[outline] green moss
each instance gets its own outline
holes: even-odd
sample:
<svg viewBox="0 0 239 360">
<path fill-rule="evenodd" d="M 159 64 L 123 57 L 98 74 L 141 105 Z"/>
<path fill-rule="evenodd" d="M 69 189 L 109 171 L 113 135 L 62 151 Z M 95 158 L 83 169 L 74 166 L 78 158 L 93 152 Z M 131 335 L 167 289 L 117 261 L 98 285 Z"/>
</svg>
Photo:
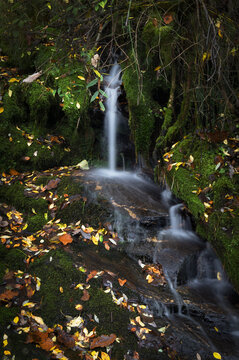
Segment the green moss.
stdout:
<svg viewBox="0 0 239 360">
<path fill-rule="evenodd" d="M 30 232 L 34 233 L 42 229 L 45 224 L 46 224 L 48 220 L 47 219 L 49 218 L 45 218 L 44 214 L 42 213 L 38 213 L 40 214 L 29 216 L 28 219 L 28 224 L 27 231 Z M 47 212 L 46 213 L 47 215 Z"/>
<path fill-rule="evenodd" d="M 225 201 L 225 195 L 227 194 L 231 194 L 235 193 L 235 187 L 231 179 L 227 176 L 222 176 L 218 178 L 213 187 L 214 195 L 214 204 L 216 209 L 220 209 L 220 207 L 222 207 Z"/>
<path fill-rule="evenodd" d="M 0 244 L 0 253 L 1 265 L 3 265 L 1 268 L 1 272 L 2 276 L 4 274 L 6 269 L 15 270 L 19 270 L 17 269 L 23 270 L 25 266 L 24 262 L 23 262 L 26 257 L 26 255 L 20 250 L 15 248 L 13 249 L 8 249 L 4 246 Z"/>
<path fill-rule="evenodd" d="M 124 71 L 123 76 L 123 81 L 126 94 L 128 102 L 129 110 L 129 123 L 134 140 L 136 150 L 136 154 L 141 154 L 147 161 L 149 157 L 150 148 L 154 141 L 155 133 L 153 137 L 153 135 L 155 124 L 159 117 L 161 107 L 157 102 L 152 99 L 152 89 L 156 86 L 156 82 L 152 80 L 152 75 L 150 71 L 144 74 L 142 92 L 141 96 L 139 96 L 140 92 L 139 85 L 135 80 L 136 74 L 136 70 L 131 66 Z"/>
<path fill-rule="evenodd" d="M 26 122 L 28 109 L 25 100 L 26 98 L 24 90 L 23 92 L 23 87 L 19 84 L 13 83 L 9 88 L 12 92 L 12 96 L 9 96 L 9 92 L 5 92 L 3 99 L 4 108 L 4 112 L 2 115 L 3 119 L 7 124 L 12 123 L 16 124 L 24 122 Z"/>
<path fill-rule="evenodd" d="M 82 283 L 85 279 L 85 275 L 76 269 L 69 256 L 62 250 L 58 250 L 54 251 L 50 251 L 48 254 L 41 258 L 36 260 L 30 267 L 29 271 L 34 275 L 38 276 L 41 280 L 41 285 L 40 292 L 36 294 L 37 298 L 41 303 L 41 306 L 38 312 L 43 318 L 46 323 L 51 326 L 61 321 L 66 320 L 65 315 L 77 316 L 79 314 L 75 308 L 75 304 L 79 303 L 79 299 L 82 295 L 82 291 L 78 289 L 74 290 L 74 284 Z M 63 293 L 60 292 L 60 287 L 63 287 Z"/>
<path fill-rule="evenodd" d="M 26 97 L 26 101 L 29 107 L 29 116 L 31 120 L 34 124 L 38 126 L 45 127 L 49 120 L 49 116 L 50 110 L 52 106 L 56 106 L 56 102 L 51 92 L 49 91 L 42 85 L 37 82 L 34 82 L 30 84 L 25 84 Z"/>
<path fill-rule="evenodd" d="M 0 333 L 3 334 L 6 330 L 6 325 L 7 327 L 10 323 L 18 313 L 19 309 L 16 307 L 7 308 L 7 307 L 0 306 Z"/>
<path fill-rule="evenodd" d="M 0 186 L 0 195 L 3 202 L 5 202 L 10 205 L 14 206 L 19 211 L 32 212 L 32 208 L 33 208 L 38 212 L 45 212 L 49 209 L 48 208 L 46 200 L 42 199 L 37 199 L 29 198 L 24 195 L 24 186 L 18 182 L 15 183 L 10 185 L 4 185 Z"/>
</svg>

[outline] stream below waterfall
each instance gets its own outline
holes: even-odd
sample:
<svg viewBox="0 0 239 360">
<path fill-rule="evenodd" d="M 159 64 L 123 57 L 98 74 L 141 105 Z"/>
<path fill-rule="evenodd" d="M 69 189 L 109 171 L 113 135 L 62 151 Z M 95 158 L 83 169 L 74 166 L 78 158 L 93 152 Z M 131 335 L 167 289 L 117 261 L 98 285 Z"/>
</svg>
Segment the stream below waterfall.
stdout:
<svg viewBox="0 0 239 360">
<path fill-rule="evenodd" d="M 118 98 L 121 84 L 120 77 L 121 70 L 118 64 L 114 63 L 109 74 L 105 77 L 106 87 L 105 91 L 107 95 L 105 122 L 105 135 L 108 145 L 108 169 L 94 170 L 85 175 L 85 191 L 89 200 L 95 202 L 99 197 L 105 201 L 106 206 L 110 208 L 110 216 L 108 220 L 120 239 L 120 245 L 116 260 L 111 261 L 91 251 L 84 253 L 84 260 L 89 268 L 97 264 L 99 268 L 121 274 L 127 281 L 126 285 L 135 292 L 147 306 L 148 314 L 154 318 L 154 323 L 150 326 L 155 331 L 166 323 L 163 328 L 168 329 L 165 333 L 166 342 L 175 353 L 171 352 L 171 358 L 204 360 L 216 358 L 231 360 L 239 359 L 239 298 L 228 281 L 221 264 L 210 245 L 198 237 L 193 231 L 189 217 L 184 209 L 184 205 L 176 202 L 169 190 L 161 188 L 140 174 L 116 170 L 119 157 L 117 151 Z M 163 269 L 163 281 L 154 281 L 147 276 L 146 279 L 139 270 L 153 265 Z M 151 341 L 158 343 L 155 337 Z"/>
<path fill-rule="evenodd" d="M 84 252 L 84 260 L 88 267 L 94 269 L 96 265 L 103 270 L 109 270 L 119 274 L 127 280 L 126 286 L 135 292 L 147 306 L 149 312 L 153 314 L 155 324 L 157 328 L 166 323 L 168 328 L 164 336 L 181 359 L 213 359 L 213 353 L 218 353 L 226 360 L 239 360 L 239 298 L 228 281 L 221 264 L 210 245 L 202 240 L 193 232 L 190 220 L 184 209 L 182 204 L 176 204 L 169 190 L 163 190 L 143 176 L 127 172 L 104 170 L 89 171 L 84 177 L 85 189 L 89 201 L 97 202 L 97 198 L 104 199 L 106 205 L 110 210 L 109 222 L 120 237 L 120 243 L 117 258 L 107 259 L 95 252 L 89 251 Z M 148 283 L 140 270 L 148 264 L 162 265 L 166 283 L 162 284 L 156 282 Z"/>
</svg>

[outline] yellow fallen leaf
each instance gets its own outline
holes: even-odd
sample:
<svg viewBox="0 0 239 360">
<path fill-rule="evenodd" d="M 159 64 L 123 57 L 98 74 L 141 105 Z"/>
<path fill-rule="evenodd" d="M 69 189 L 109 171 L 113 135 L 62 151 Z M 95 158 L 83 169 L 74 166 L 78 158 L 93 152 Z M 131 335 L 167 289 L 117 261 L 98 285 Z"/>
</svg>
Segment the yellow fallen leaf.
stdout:
<svg viewBox="0 0 239 360">
<path fill-rule="evenodd" d="M 8 340 L 6 338 L 3 342 L 3 347 L 6 347 L 8 344 Z"/>
<path fill-rule="evenodd" d="M 9 97 L 13 96 L 12 95 L 12 91 L 13 90 L 9 89 L 8 92 Z"/>
<path fill-rule="evenodd" d="M 79 75 L 78 77 L 80 80 L 85 81 L 85 78 L 84 77 Z"/>
<path fill-rule="evenodd" d="M 98 240 L 96 236 L 92 235 L 91 239 L 94 244 L 97 245 L 98 245 Z"/>
<path fill-rule="evenodd" d="M 110 360 L 110 358 L 108 354 L 104 352 L 101 352 L 101 360 Z"/>
<path fill-rule="evenodd" d="M 204 52 L 202 58 L 203 63 L 205 60 L 209 60 L 210 58 L 210 53 Z"/>
<path fill-rule="evenodd" d="M 62 294 L 64 291 L 62 287 L 60 287 L 59 290 Z"/>
<path fill-rule="evenodd" d="M 80 283 L 78 284 L 74 287 L 74 289 L 78 289 L 79 288 L 81 290 L 85 289 L 84 288 L 83 284 Z"/>
<path fill-rule="evenodd" d="M 16 316 L 13 321 L 16 325 L 19 321 L 19 318 L 20 317 Z"/>
<path fill-rule="evenodd" d="M 75 307 L 76 310 L 80 310 L 79 311 L 83 309 L 83 306 L 81 304 L 77 304 Z"/>
<path fill-rule="evenodd" d="M 9 80 L 9 83 L 18 82 L 20 81 L 20 79 L 12 78 Z"/>
<path fill-rule="evenodd" d="M 221 355 L 219 353 L 215 352 L 213 354 L 214 358 L 219 359 L 219 360 L 222 359 Z"/>
<path fill-rule="evenodd" d="M 76 105 L 77 109 L 80 109 L 81 106 L 79 102 L 77 102 Z"/>
<path fill-rule="evenodd" d="M 217 278 L 219 281 L 222 280 L 222 276 L 220 272 L 217 272 Z"/>
<path fill-rule="evenodd" d="M 146 279 L 148 282 L 149 283 L 153 282 L 154 280 L 154 279 L 149 273 L 146 278 Z"/>
<path fill-rule="evenodd" d="M 11 355 L 11 352 L 7 350 L 5 350 L 4 353 L 4 355 Z"/>
<path fill-rule="evenodd" d="M 214 327 L 215 331 L 218 332 L 219 331 L 217 327 Z"/>
<path fill-rule="evenodd" d="M 160 70 L 161 66 L 158 66 L 153 70 L 156 71 Z"/>
<path fill-rule="evenodd" d="M 223 38 L 222 32 L 220 28 L 218 31 L 218 33 L 219 37 Z"/>
<path fill-rule="evenodd" d="M 3 113 L 4 112 L 4 108 L 2 107 L 0 107 L 0 113 Z"/>
</svg>

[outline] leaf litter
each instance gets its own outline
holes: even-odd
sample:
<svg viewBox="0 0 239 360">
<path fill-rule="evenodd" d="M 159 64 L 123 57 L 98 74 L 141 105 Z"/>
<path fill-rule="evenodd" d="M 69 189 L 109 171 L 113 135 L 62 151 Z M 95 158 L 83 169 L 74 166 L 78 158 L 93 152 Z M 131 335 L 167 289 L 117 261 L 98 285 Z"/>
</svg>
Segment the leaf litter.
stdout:
<svg viewBox="0 0 239 360">
<path fill-rule="evenodd" d="M 35 172 L 21 174 L 13 170 L 8 174 L 1 174 L 1 182 L 10 186 L 18 181 L 24 185 L 24 196 L 38 199 L 45 199 L 48 203 L 47 221 L 41 230 L 31 233 L 27 232 L 28 225 L 22 212 L 5 203 L 0 204 L 1 215 L 0 220 L 1 233 L 0 238 L 1 243 L 8 249 L 17 248 L 25 254 L 25 263 L 26 267 L 31 263 L 51 250 L 60 247 L 66 248 L 79 241 L 110 251 L 113 248 L 117 247 L 119 240 L 118 234 L 114 232 L 110 226 L 100 227 L 96 229 L 88 225 L 82 224 L 80 220 L 69 225 L 62 223 L 60 219 L 55 218 L 56 211 L 66 207 L 74 201 L 82 200 L 86 202 L 86 198 L 80 195 L 72 197 L 65 193 L 60 206 L 59 203 L 59 196 L 57 190 L 62 178 L 76 172 L 84 171 L 88 169 L 87 161 L 83 161 L 75 166 L 63 167 L 47 170 L 42 173 L 47 176 L 55 176 L 56 178 L 49 181 L 45 186 L 36 184 L 36 180 L 43 174 Z M 19 306 L 19 314 L 12 320 L 11 327 L 18 334 L 26 334 L 26 343 L 32 343 L 51 354 L 52 359 L 68 359 L 65 353 L 70 349 L 77 353 L 84 354 L 86 359 L 104 359 L 109 360 L 112 346 L 116 343 L 124 341 L 114 333 L 97 335 L 97 326 L 101 320 L 95 313 L 92 320 L 97 325 L 92 331 L 87 328 L 88 321 L 80 315 L 75 317 L 67 316 L 65 322 L 48 327 L 42 318 L 34 313 L 41 305 L 39 301 L 35 302 L 34 297 L 35 293 L 40 291 L 42 280 L 26 272 L 18 271 L 8 271 L 4 277 L 4 283 L 0 285 L 0 299 L 1 305 L 6 307 Z M 146 341 L 151 342 L 153 338 L 161 338 L 167 330 L 154 334 L 153 328 L 157 326 L 147 305 L 132 303 L 122 291 L 123 287 L 127 286 L 127 279 L 118 277 L 118 288 L 114 288 L 111 282 L 103 283 L 103 276 L 105 271 L 95 269 L 89 271 L 83 264 L 78 266 L 78 270 L 85 275 L 85 283 L 75 284 L 74 289 L 82 291 L 81 301 L 85 303 L 91 300 L 89 290 L 93 279 L 102 279 L 102 283 L 105 293 L 110 294 L 113 303 L 131 313 L 132 317 L 129 324 L 129 331 L 135 334 L 142 347 Z M 160 265 L 149 264 L 142 268 L 142 274 L 146 274 L 145 281 L 149 283 L 164 285 L 165 279 Z M 34 137 L 22 131 L 23 136 L 27 138 L 30 143 L 34 141 Z M 84 309 L 84 305 L 75 303 L 75 309 L 80 312 Z M 11 354 L 10 348 L 5 350 L 6 356 Z M 61 285 L 59 291 L 64 297 L 64 290 Z M 57 137 L 49 141 L 64 141 Z M 91 351 L 103 347 L 105 351 Z M 139 359 L 139 354 L 135 351 L 135 359 Z M 32 208 L 32 213 L 36 215 L 36 210 Z M 108 271 L 106 272 L 112 276 L 117 276 Z M 51 256 L 50 261 L 54 261 Z"/>
</svg>

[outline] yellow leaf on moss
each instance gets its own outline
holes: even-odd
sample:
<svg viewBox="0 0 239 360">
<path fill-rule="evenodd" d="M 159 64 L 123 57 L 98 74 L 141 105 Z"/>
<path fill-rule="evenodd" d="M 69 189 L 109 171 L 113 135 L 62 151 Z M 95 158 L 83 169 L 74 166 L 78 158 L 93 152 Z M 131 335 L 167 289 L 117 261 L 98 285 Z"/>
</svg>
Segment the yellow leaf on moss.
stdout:
<svg viewBox="0 0 239 360">
<path fill-rule="evenodd" d="M 9 78 L 9 83 L 18 82 L 20 81 L 20 79 L 12 78 L 10 80 Z"/>
<path fill-rule="evenodd" d="M 84 77 L 79 75 L 78 77 L 80 80 L 85 81 L 85 78 Z"/>
<path fill-rule="evenodd" d="M 110 358 L 108 354 L 104 352 L 101 352 L 101 360 L 110 360 Z"/>
<path fill-rule="evenodd" d="M 4 108 L 2 107 L 0 107 L 0 113 L 3 113 L 4 112 Z"/>
<path fill-rule="evenodd" d="M 3 347 L 6 347 L 8 344 L 8 340 L 6 338 L 3 342 Z"/>
<path fill-rule="evenodd" d="M 16 316 L 13 321 L 16 325 L 19 321 L 19 318 L 20 317 Z"/>
</svg>

